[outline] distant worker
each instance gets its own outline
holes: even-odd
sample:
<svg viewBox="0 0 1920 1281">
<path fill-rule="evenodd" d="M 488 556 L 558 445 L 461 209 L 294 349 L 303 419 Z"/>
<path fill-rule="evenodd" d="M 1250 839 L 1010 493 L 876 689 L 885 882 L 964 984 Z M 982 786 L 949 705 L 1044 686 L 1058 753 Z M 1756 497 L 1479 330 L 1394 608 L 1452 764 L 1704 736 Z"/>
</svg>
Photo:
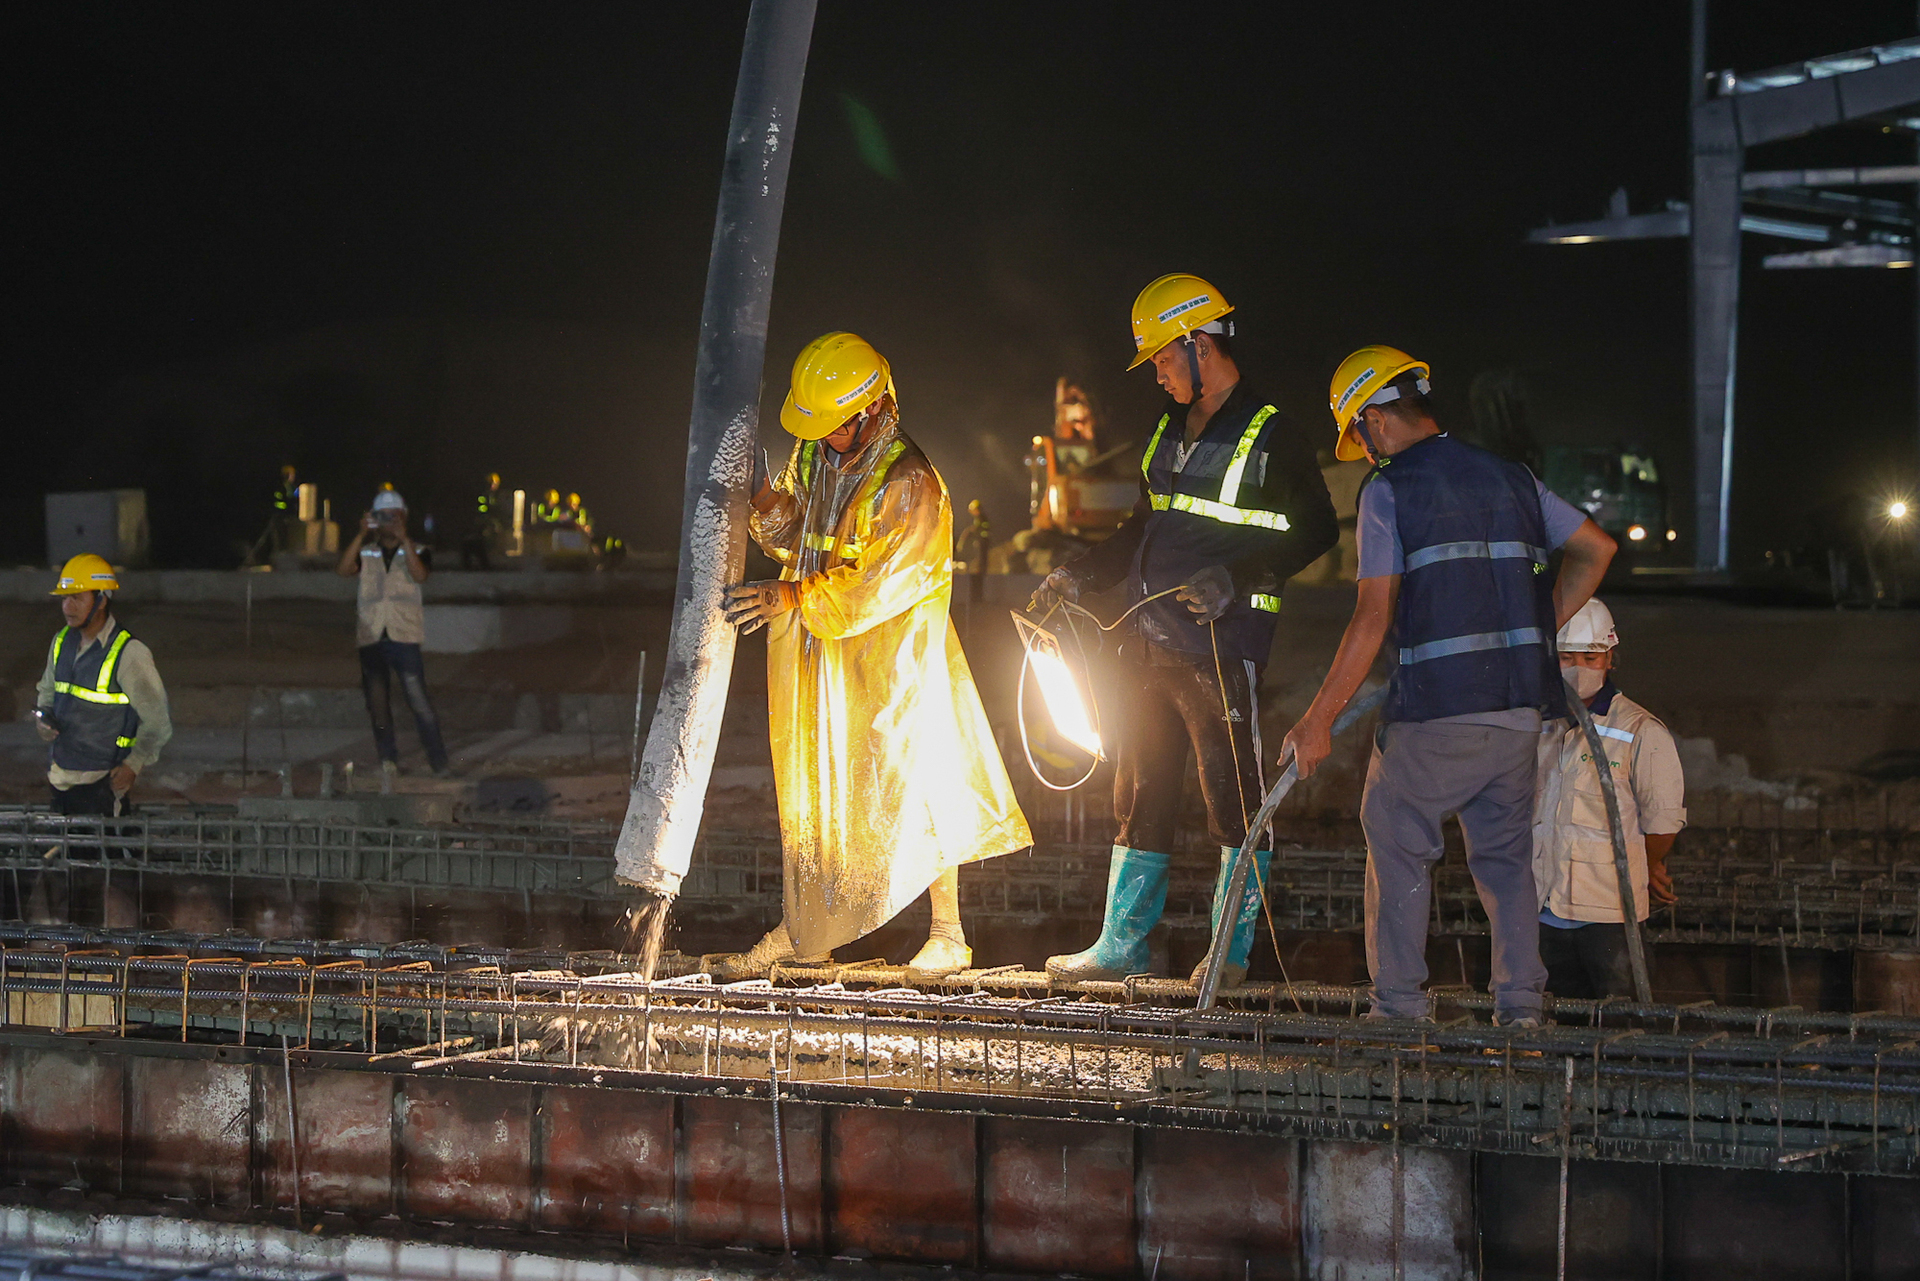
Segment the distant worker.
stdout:
<svg viewBox="0 0 1920 1281">
<path fill-rule="evenodd" d="M 444 778 L 451 773 L 439 722 L 425 684 L 422 651 L 424 635 L 423 585 L 430 573 L 429 552 L 414 543 L 407 530 L 407 507 L 401 495 L 388 487 L 378 492 L 336 567 L 340 576 L 358 576 L 357 639 L 364 695 L 383 772 L 389 779 L 399 773 L 398 750 L 391 709 L 391 682 L 396 674 L 433 773 Z"/>
<path fill-rule="evenodd" d="M 155 762 L 172 735 L 168 698 L 149 648 L 119 625 L 111 612 L 112 594 L 120 589 L 114 569 L 100 555 L 80 554 L 67 561 L 50 595 L 59 596 L 65 624 L 54 638 L 36 692 L 34 719 L 39 736 L 50 744 L 48 775 L 52 811 L 58 814 L 116 816 L 129 812 L 131 790 L 140 772 Z"/>
<path fill-rule="evenodd" d="M 473 526 L 468 536 L 462 543 L 462 569 L 489 570 L 491 556 L 499 547 L 506 531 L 508 499 L 501 491 L 501 476 L 497 473 L 488 473 L 486 487 L 477 497 Z"/>
<path fill-rule="evenodd" d="M 1467 842 L 1469 868 L 1491 923 L 1495 1023 L 1537 1027 L 1546 972 L 1540 961 L 1531 835 L 1537 751 L 1543 720 L 1565 714 L 1562 679 L 1549 638 L 1588 601 L 1613 555 L 1614 541 L 1582 513 L 1548 491 L 1525 467 L 1453 439 L 1433 419 L 1429 366 L 1393 348 L 1372 345 L 1355 352 L 1338 366 L 1329 393 L 1339 460 L 1371 459 L 1374 468 L 1360 492 L 1357 527 L 1358 593 L 1355 611 L 1319 692 L 1286 739 L 1303 779 L 1329 756 L 1331 724 L 1366 679 L 1391 628 L 1399 652 L 1365 784 L 1361 817 L 1368 848 L 1365 896 L 1366 949 L 1373 986 L 1372 1017 L 1426 1017 L 1425 954 L 1433 866 L 1443 854 L 1441 822 L 1456 814 Z M 1549 553 L 1565 550 L 1557 580 L 1545 576 Z"/>
<path fill-rule="evenodd" d="M 768 709 L 785 867 L 783 920 L 748 952 L 720 958 L 711 968 L 717 979 L 764 975 L 775 962 L 823 956 L 887 923 L 924 891 L 931 891 L 930 937 L 908 966 L 916 982 L 954 974 L 972 962 L 958 911 L 957 867 L 1032 845 L 950 617 L 952 516 L 946 486 L 923 453 L 901 432 L 889 364 L 870 344 L 850 333 L 829 333 L 807 345 L 796 360 L 780 422 L 798 441 L 778 479 L 758 478 L 749 532 L 782 569 L 780 578 L 729 588 L 726 616 L 746 631 L 768 626 Z"/>
<path fill-rule="evenodd" d="M 552 525 L 560 523 L 564 518 L 565 512 L 558 489 L 549 488 L 535 506 L 533 516 L 535 522 L 542 525 Z"/>
<path fill-rule="evenodd" d="M 274 494 L 274 508 L 276 517 L 284 520 L 297 519 L 299 510 L 299 487 L 296 468 L 291 464 L 285 464 L 280 470 L 280 482 Z"/>
<path fill-rule="evenodd" d="M 1164 908 L 1189 746 L 1195 756 L 1211 835 L 1221 853 L 1212 913 L 1216 926 L 1226 914 L 1226 871 L 1263 796 L 1258 725 L 1260 677 L 1272 650 L 1284 583 L 1334 545 L 1339 528 L 1311 446 L 1298 428 L 1244 381 L 1231 349 L 1231 306 L 1214 286 L 1193 275 L 1168 275 L 1149 284 L 1132 304 L 1133 368 L 1151 361 L 1157 383 L 1170 395 L 1146 448 L 1134 511 L 1110 538 L 1048 575 L 1033 600 L 1042 609 L 1124 582 L 1133 612 L 1121 646 L 1115 810 L 1120 825 L 1110 862 L 1105 919 L 1099 939 L 1082 953 L 1050 957 L 1047 972 L 1063 980 L 1117 979 L 1146 970 L 1149 934 Z M 1242 903 L 1234 905 L 1225 983 L 1238 984 L 1246 973 L 1269 855 L 1262 850 Z"/>
<path fill-rule="evenodd" d="M 1557 996 L 1591 999 L 1634 996 L 1618 877 L 1604 797 L 1584 731 L 1572 719 L 1550 725 L 1541 736 L 1533 835 L 1533 866 L 1539 902 L 1540 948 L 1549 990 Z M 1647 920 L 1654 905 L 1676 902 L 1666 859 L 1677 834 L 1686 824 L 1684 776 L 1673 737 L 1661 721 L 1616 689 L 1612 675 L 1618 638 L 1611 612 L 1599 599 L 1590 599 L 1557 633 L 1560 668 L 1584 700 L 1608 751 L 1625 837 L 1637 920 Z"/>
<path fill-rule="evenodd" d="M 592 517 L 583 504 L 581 497 L 578 493 L 568 493 L 562 520 L 590 538 L 592 530 Z"/>
</svg>

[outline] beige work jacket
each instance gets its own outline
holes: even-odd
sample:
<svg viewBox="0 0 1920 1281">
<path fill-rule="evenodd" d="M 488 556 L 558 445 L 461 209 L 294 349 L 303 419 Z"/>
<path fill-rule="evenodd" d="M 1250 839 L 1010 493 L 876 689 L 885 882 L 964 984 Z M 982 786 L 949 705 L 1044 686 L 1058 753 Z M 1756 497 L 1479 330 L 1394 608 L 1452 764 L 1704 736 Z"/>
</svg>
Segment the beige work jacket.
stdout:
<svg viewBox="0 0 1920 1281">
<path fill-rule="evenodd" d="M 1567 920 L 1594 922 L 1624 922 L 1604 795 L 1583 731 L 1570 719 L 1547 721 L 1539 739 L 1533 863 L 1540 906 Z M 1607 748 L 1622 817 L 1638 920 L 1650 914 L 1645 835 L 1677 833 L 1685 826 L 1684 775 L 1668 728 L 1644 708 L 1616 690 L 1605 713 L 1593 717 Z"/>
</svg>

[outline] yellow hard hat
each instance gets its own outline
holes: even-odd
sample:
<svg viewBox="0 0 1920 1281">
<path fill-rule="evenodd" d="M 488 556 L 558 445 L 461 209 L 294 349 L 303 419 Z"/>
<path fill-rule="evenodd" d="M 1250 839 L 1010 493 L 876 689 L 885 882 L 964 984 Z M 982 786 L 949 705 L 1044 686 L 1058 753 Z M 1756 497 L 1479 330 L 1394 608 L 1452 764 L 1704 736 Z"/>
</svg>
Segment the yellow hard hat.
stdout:
<svg viewBox="0 0 1920 1281">
<path fill-rule="evenodd" d="M 1131 370 L 1148 361 L 1163 347 L 1187 333 L 1210 327 L 1210 332 L 1228 332 L 1225 327 L 1215 323 L 1235 309 L 1213 285 L 1198 276 L 1177 273 L 1162 276 L 1145 287 L 1134 300 L 1131 317 L 1135 356 L 1127 368 Z"/>
<path fill-rule="evenodd" d="M 849 332 L 832 332 L 815 339 L 802 350 L 793 366 L 790 389 L 781 409 L 781 425 L 791 434 L 803 440 L 820 440 L 894 390 L 889 364 L 871 344 Z"/>
<path fill-rule="evenodd" d="M 1340 363 L 1330 384 L 1329 406 L 1336 423 L 1335 457 L 1341 461 L 1356 461 L 1366 457 L 1366 451 L 1349 430 L 1367 406 L 1399 399 L 1399 389 L 1389 387 L 1394 380 L 1411 371 L 1417 371 L 1422 379 L 1430 378 L 1430 366 L 1398 349 L 1382 345 L 1370 345 L 1357 350 Z"/>
<path fill-rule="evenodd" d="M 83 553 L 69 559 L 61 571 L 59 579 L 50 595 L 65 596 L 94 591 L 116 591 L 120 588 L 113 568 L 103 557 L 90 553 Z"/>
</svg>

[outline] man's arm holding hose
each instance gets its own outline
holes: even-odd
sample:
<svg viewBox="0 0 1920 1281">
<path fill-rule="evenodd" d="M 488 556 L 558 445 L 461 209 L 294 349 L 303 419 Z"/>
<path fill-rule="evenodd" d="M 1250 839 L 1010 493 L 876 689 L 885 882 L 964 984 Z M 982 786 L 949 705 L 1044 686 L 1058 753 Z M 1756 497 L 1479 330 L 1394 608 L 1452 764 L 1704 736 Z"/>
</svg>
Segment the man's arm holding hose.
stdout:
<svg viewBox="0 0 1920 1281">
<path fill-rule="evenodd" d="M 1331 752 L 1331 726 L 1372 670 L 1393 618 L 1401 576 L 1385 575 L 1360 579 L 1355 609 L 1328 673 L 1307 712 L 1286 736 L 1281 757 L 1291 750 L 1299 778 L 1309 778 Z"/>
</svg>

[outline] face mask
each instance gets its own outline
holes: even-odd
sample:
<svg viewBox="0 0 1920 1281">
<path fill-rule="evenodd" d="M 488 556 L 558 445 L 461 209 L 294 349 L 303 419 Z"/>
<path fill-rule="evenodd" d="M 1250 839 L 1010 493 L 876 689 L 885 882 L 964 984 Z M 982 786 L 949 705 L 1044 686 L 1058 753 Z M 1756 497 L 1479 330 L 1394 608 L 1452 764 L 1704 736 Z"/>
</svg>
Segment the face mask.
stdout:
<svg viewBox="0 0 1920 1281">
<path fill-rule="evenodd" d="M 1578 696 L 1584 701 L 1592 698 L 1600 691 L 1606 680 L 1609 673 L 1604 669 L 1579 666 L 1567 666 L 1562 669 L 1564 677 L 1570 680 Z"/>
</svg>

